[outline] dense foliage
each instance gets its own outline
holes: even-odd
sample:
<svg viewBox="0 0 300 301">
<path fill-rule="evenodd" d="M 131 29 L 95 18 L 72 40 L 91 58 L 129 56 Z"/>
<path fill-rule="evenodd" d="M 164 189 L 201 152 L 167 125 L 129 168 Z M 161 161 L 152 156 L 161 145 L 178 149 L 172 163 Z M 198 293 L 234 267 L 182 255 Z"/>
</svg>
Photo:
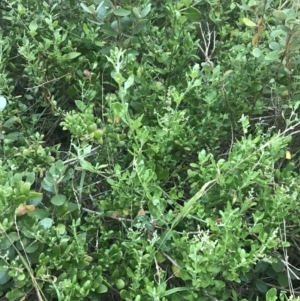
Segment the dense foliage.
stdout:
<svg viewBox="0 0 300 301">
<path fill-rule="evenodd" d="M 176 301 L 211 300 L 298 300 L 300 251 L 299 146 L 300 35 L 298 1 L 244 0 L 233 1 L 227 0 L 138 0 L 85 0 L 81 3 L 73 0 L 1 0 L 0 5 L 0 282 L 0 300 L 56 300 L 61 301 L 92 300 Z"/>
</svg>

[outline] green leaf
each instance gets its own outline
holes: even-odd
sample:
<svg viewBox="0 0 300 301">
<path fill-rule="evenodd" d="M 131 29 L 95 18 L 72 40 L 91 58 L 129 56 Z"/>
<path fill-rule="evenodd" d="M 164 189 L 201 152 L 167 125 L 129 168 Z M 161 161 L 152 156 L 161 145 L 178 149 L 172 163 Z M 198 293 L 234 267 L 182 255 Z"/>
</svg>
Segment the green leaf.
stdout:
<svg viewBox="0 0 300 301">
<path fill-rule="evenodd" d="M 9 292 L 6 294 L 6 298 L 10 301 L 13 301 L 21 297 L 27 295 L 18 289 L 16 288 L 15 288 L 13 289 Z"/>
<path fill-rule="evenodd" d="M 109 290 L 108 289 L 104 284 L 101 284 L 99 288 L 97 288 L 97 292 L 101 294 L 105 293 Z"/>
<path fill-rule="evenodd" d="M 287 17 L 286 13 L 282 12 L 284 11 L 278 10 L 274 10 L 273 13 L 273 15 L 276 19 L 281 20 L 285 20 Z"/>
<path fill-rule="evenodd" d="M 86 240 L 86 236 L 87 236 L 86 232 L 85 232 L 78 234 L 77 239 L 77 243 L 83 245 L 85 244 Z"/>
<path fill-rule="evenodd" d="M 186 16 L 188 20 L 193 22 L 200 21 L 201 19 L 201 15 L 200 11 L 193 7 L 188 7 L 188 8 L 182 11 L 182 14 Z"/>
<path fill-rule="evenodd" d="M 48 180 L 44 178 L 41 184 L 42 188 L 47 191 L 53 193 L 55 192 L 54 185 L 50 185 L 49 181 Z"/>
<path fill-rule="evenodd" d="M 8 237 L 4 236 L 0 238 L 0 251 L 1 249 L 3 250 L 7 250 L 14 242 L 19 240 L 18 235 L 17 237 L 17 233 L 13 232 L 12 232 L 10 233 L 9 233 Z"/>
<path fill-rule="evenodd" d="M 99 19 L 104 20 L 107 15 L 107 11 L 105 5 L 104 7 L 103 2 L 101 2 L 97 8 L 96 10 L 97 16 Z"/>
<path fill-rule="evenodd" d="M 9 271 L 9 267 L 7 266 L 1 266 L 0 264 L 0 279 L 5 276 L 5 274 Z M 5 264 L 3 260 L 1 260 L 1 264 Z"/>
<path fill-rule="evenodd" d="M 26 182 L 30 182 L 28 183 L 33 184 L 35 181 L 35 173 L 33 172 L 29 172 L 31 173 L 28 173 L 26 178 Z"/>
<path fill-rule="evenodd" d="M 18 132 L 13 132 L 8 134 L 7 134 L 5 138 L 10 140 L 15 141 L 19 139 L 20 137 L 20 133 Z"/>
<path fill-rule="evenodd" d="M 126 30 L 130 29 L 132 27 L 133 23 L 132 19 L 129 17 L 125 17 L 121 18 L 121 27 L 123 31 Z M 112 27 L 116 26 L 112 24 Z M 129 51 L 128 52 L 129 54 Z"/>
<path fill-rule="evenodd" d="M 179 213 L 175 218 L 172 223 L 171 228 L 172 229 L 184 218 L 188 215 L 189 212 L 193 207 L 197 201 L 205 195 L 207 190 L 217 182 L 218 178 L 213 179 L 205 183 L 199 191 L 190 199 L 186 202 L 185 203 L 183 207 Z"/>
<path fill-rule="evenodd" d="M 101 30 L 106 34 L 109 36 L 116 37 L 118 36 L 118 32 L 114 30 L 111 26 L 112 25 L 107 24 L 103 24 L 101 27 Z"/>
<path fill-rule="evenodd" d="M 143 18 L 147 16 L 151 10 L 151 3 L 149 4 L 144 8 L 143 8 L 141 12 L 140 10 L 140 14 L 139 14 L 141 18 Z"/>
<path fill-rule="evenodd" d="M 12 117 L 6 120 L 3 124 L 3 126 L 7 127 L 11 127 L 20 120 L 15 116 L 13 117 Z M 0 105 L 2 101 L 1 102 L 1 98 L 5 98 L 2 96 L 0 96 Z M 6 98 L 5 100 L 5 105 L 6 103 Z"/>
<path fill-rule="evenodd" d="M 132 10 L 133 13 L 137 19 L 140 19 L 141 17 L 140 13 L 137 7 L 133 7 Z"/>
<path fill-rule="evenodd" d="M 260 233 L 260 230 L 261 232 L 264 226 L 262 223 L 258 223 L 251 229 L 251 233 Z"/>
<path fill-rule="evenodd" d="M 243 18 L 243 21 L 246 26 L 251 27 L 256 27 L 257 25 L 252 21 L 247 18 Z"/>
<path fill-rule="evenodd" d="M 183 291 L 190 290 L 190 287 L 177 287 L 170 289 L 164 292 L 164 293 L 161 295 L 165 297 L 166 296 L 171 295 L 178 292 Z"/>
<path fill-rule="evenodd" d="M 81 3 L 80 4 L 84 11 L 86 11 L 88 13 L 93 14 L 95 11 L 95 7 L 93 5 L 89 7 L 88 8 L 85 4 Z"/>
<path fill-rule="evenodd" d="M 17 277 L 18 281 L 24 281 L 26 277 L 25 274 L 19 274 Z"/>
<path fill-rule="evenodd" d="M 86 106 L 84 102 L 80 100 L 75 100 L 75 103 L 78 109 L 82 112 L 84 112 L 86 108 Z"/>
<path fill-rule="evenodd" d="M 268 289 L 268 288 L 264 282 L 262 280 L 258 279 L 255 281 L 256 288 L 262 293 L 266 293 Z"/>
<path fill-rule="evenodd" d="M 275 288 L 271 288 L 271 289 L 267 291 L 266 296 L 266 301 L 277 301 L 277 290 Z"/>
<path fill-rule="evenodd" d="M 129 89 L 133 84 L 134 82 L 134 75 L 130 75 L 128 79 L 126 81 L 124 85 L 125 90 Z"/>
<path fill-rule="evenodd" d="M 29 182 L 24 182 L 26 183 L 22 183 L 20 187 L 20 193 L 25 195 L 29 195 L 30 190 L 31 186 L 31 183 Z"/>
<path fill-rule="evenodd" d="M 34 20 L 29 24 L 29 28 L 31 32 L 35 32 L 37 30 L 38 26 L 36 20 Z"/>
<path fill-rule="evenodd" d="M 126 298 L 130 299 L 131 298 L 131 294 L 126 290 L 121 290 L 120 292 L 120 296 L 122 299 L 126 299 Z"/>
<path fill-rule="evenodd" d="M 252 55 L 257 58 L 261 56 L 261 54 L 262 54 L 260 49 L 258 48 L 256 48 L 252 50 Z"/>
<path fill-rule="evenodd" d="M 45 275 L 47 274 L 47 268 L 44 266 L 43 266 L 39 268 L 36 273 L 36 277 L 41 278 Z"/>
<path fill-rule="evenodd" d="M 46 230 L 47 229 L 51 228 L 52 224 L 53 224 L 53 220 L 50 218 L 43 218 L 45 219 L 40 220 L 39 225 L 43 226 Z"/>
<path fill-rule="evenodd" d="M 66 231 L 66 226 L 63 224 L 58 224 L 56 228 L 58 230 L 59 234 L 63 235 Z"/>
<path fill-rule="evenodd" d="M 77 52 L 71 52 L 65 55 L 66 58 L 71 60 L 81 55 L 81 53 Z"/>
<path fill-rule="evenodd" d="M 248 5 L 244 4 L 245 5 L 240 5 L 237 3 L 235 3 L 241 10 L 246 11 L 250 11 L 250 7 Z"/>
<path fill-rule="evenodd" d="M 293 40 L 292 41 L 289 46 L 289 50 L 290 52 L 292 51 L 299 50 L 300 48 L 300 38 L 297 38 Z"/>
<path fill-rule="evenodd" d="M 73 176 L 74 170 L 70 168 L 70 169 L 67 170 L 62 180 L 61 181 L 61 182 L 65 182 L 67 181 Z"/>
<path fill-rule="evenodd" d="M 281 48 L 280 44 L 274 41 L 273 41 L 269 44 L 269 48 L 272 50 L 280 50 Z"/>
<path fill-rule="evenodd" d="M 260 261 L 262 262 L 258 262 L 255 267 L 254 272 L 256 273 L 260 272 L 264 272 L 268 269 L 269 265 L 268 263 L 264 262 Z"/>
<path fill-rule="evenodd" d="M 28 238 L 34 239 L 35 237 L 35 233 L 30 231 L 28 228 L 24 228 L 23 227 L 22 232 L 24 235 L 25 236 Z"/>
<path fill-rule="evenodd" d="M 120 72 L 115 72 L 113 75 L 114 80 L 120 85 L 125 81 L 125 79 Z"/>
<path fill-rule="evenodd" d="M 51 203 L 56 206 L 60 206 L 64 204 L 66 200 L 66 196 L 61 194 L 58 194 L 54 196 L 51 199 Z"/>
<path fill-rule="evenodd" d="M 19 241 L 20 239 L 20 238 L 17 232 L 10 232 L 12 233 L 8 233 L 10 234 L 8 235 L 10 239 L 10 241 L 14 242 L 12 243 Z"/>
<path fill-rule="evenodd" d="M 144 29 L 149 23 L 149 20 L 147 19 L 142 19 L 138 21 L 134 28 L 132 33 L 135 34 L 141 33 L 139 32 Z"/>
<path fill-rule="evenodd" d="M 142 122 L 141 122 L 144 116 L 144 114 L 140 115 L 137 119 L 130 119 L 130 127 L 132 130 L 136 130 L 142 126 Z M 147 173 L 144 173 L 144 177 L 145 175 Z"/>
<path fill-rule="evenodd" d="M 279 261 L 275 263 L 272 263 L 272 267 L 273 269 L 276 273 L 280 273 L 280 272 L 284 271 L 285 267 L 285 265 L 280 261 Z"/>
<path fill-rule="evenodd" d="M 277 51 L 273 51 L 269 53 L 265 56 L 265 60 L 270 61 L 278 61 L 279 59 L 279 55 L 281 54 Z"/>
<path fill-rule="evenodd" d="M 2 96 L 0 96 L 0 112 L 2 112 L 6 106 L 7 104 L 6 98 Z"/>
<path fill-rule="evenodd" d="M 132 12 L 129 10 L 124 9 L 120 8 L 121 9 L 114 10 L 114 14 L 117 16 L 123 16 L 121 17 L 127 16 Z"/>
<path fill-rule="evenodd" d="M 78 210 L 78 205 L 75 203 L 69 202 L 68 205 L 68 212 L 72 212 Z"/>
<path fill-rule="evenodd" d="M 93 173 L 97 173 L 97 171 L 95 167 L 96 166 L 94 166 L 89 162 L 85 160 L 80 160 L 80 164 L 83 170 L 85 170 Z"/>
<path fill-rule="evenodd" d="M 284 32 L 289 34 L 293 34 L 293 32 L 289 27 L 285 25 L 278 26 L 280 27 L 278 28 L 282 29 L 283 32 L 284 30 Z M 271 33 L 272 35 L 272 32 Z"/>
<path fill-rule="evenodd" d="M 280 286 L 284 287 L 288 287 L 289 282 L 288 279 L 287 275 L 284 273 L 285 274 L 280 274 L 277 279 L 278 282 Z"/>
<path fill-rule="evenodd" d="M 192 279 L 191 275 L 185 270 L 184 269 L 180 269 L 180 278 L 185 281 L 190 280 Z"/>
<path fill-rule="evenodd" d="M 34 242 L 31 244 L 25 247 L 26 254 L 27 253 L 32 253 L 36 251 L 39 247 L 39 243 L 37 242 L 38 241 Z"/>
<path fill-rule="evenodd" d="M 0 285 L 7 283 L 11 278 L 8 273 L 8 272 L 4 273 L 0 278 Z"/>
<path fill-rule="evenodd" d="M 39 192 L 32 191 L 31 193 L 30 191 L 29 198 L 29 203 L 36 206 L 40 204 L 43 199 L 43 194 L 41 193 L 37 193 Z"/>
</svg>

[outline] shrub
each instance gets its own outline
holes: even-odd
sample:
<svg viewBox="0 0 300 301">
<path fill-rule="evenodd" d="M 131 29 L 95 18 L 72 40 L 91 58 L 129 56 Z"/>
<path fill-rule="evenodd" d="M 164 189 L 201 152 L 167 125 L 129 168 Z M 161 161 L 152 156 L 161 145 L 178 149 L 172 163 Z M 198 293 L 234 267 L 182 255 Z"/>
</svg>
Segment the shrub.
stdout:
<svg viewBox="0 0 300 301">
<path fill-rule="evenodd" d="M 279 300 L 296 299 L 298 293 L 292 289 L 299 281 L 297 256 L 299 223 L 298 190 L 299 175 L 297 147 L 298 121 L 298 15 L 296 3 L 219 2 L 190 0 L 170 1 L 105 1 L 43 1 L 5 0 L 2 5 L 1 35 L 0 116 L 1 159 L 0 164 L 0 296 L 9 300 L 135 300 Z"/>
</svg>

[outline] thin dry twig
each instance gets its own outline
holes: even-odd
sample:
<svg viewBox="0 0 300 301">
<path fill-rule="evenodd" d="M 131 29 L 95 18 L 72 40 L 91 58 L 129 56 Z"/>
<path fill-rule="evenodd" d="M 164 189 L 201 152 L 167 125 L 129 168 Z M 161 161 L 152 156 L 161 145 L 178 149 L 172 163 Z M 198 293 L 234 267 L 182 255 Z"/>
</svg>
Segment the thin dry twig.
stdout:
<svg viewBox="0 0 300 301">
<path fill-rule="evenodd" d="M 213 67 L 213 63 L 211 60 L 213 54 L 215 50 L 216 32 L 210 30 L 208 22 L 207 23 L 207 31 L 208 32 L 204 33 L 201 23 L 199 23 L 199 25 L 205 48 L 204 50 L 200 44 L 197 45 L 202 52 L 205 57 L 205 61 L 212 67 Z M 211 42 L 212 44 L 212 50 L 211 47 Z M 210 55 L 209 53 L 210 51 Z"/>
<path fill-rule="evenodd" d="M 38 301 L 42 301 L 46 300 L 45 296 L 44 296 L 38 283 L 33 274 L 33 272 L 31 268 L 29 259 L 26 252 L 22 241 L 20 235 L 20 231 L 17 224 L 16 216 L 14 217 L 14 221 L 19 239 L 26 258 L 26 261 L 20 252 L 15 246 L 13 242 L 2 227 L 1 228 L 1 229 L 5 235 L 9 240 L 11 244 L 14 248 L 18 254 L 22 262 L 30 275 L 32 282 L 33 285 L 35 289 Z M 43 294 L 43 298 L 42 296 Z"/>
<path fill-rule="evenodd" d="M 177 262 L 164 252 L 163 251 L 163 255 L 175 266 L 180 269 L 181 268 L 177 263 Z"/>
<path fill-rule="evenodd" d="M 52 79 L 52 80 L 47 81 L 39 85 L 31 87 L 25 88 L 25 90 L 30 90 L 36 88 L 41 87 L 49 83 L 57 81 L 62 78 L 66 77 L 67 76 L 71 74 L 69 73 L 66 74 L 57 78 Z"/>
<path fill-rule="evenodd" d="M 281 260 L 281 262 L 285 265 L 286 269 L 287 277 L 288 277 L 289 291 L 292 297 L 295 297 L 295 292 L 291 278 L 291 274 L 298 280 L 300 279 L 293 271 L 291 268 L 291 267 L 295 268 L 289 263 L 289 257 L 287 253 L 287 249 L 285 248 L 283 248 L 284 260 Z M 283 220 L 283 232 L 284 230 L 283 234 L 280 228 L 280 232 L 281 240 L 285 242 L 287 241 L 286 228 L 286 222 L 287 221 Z"/>
<path fill-rule="evenodd" d="M 162 269 L 158 264 L 156 257 L 154 256 L 155 265 L 156 267 L 156 271 L 157 271 L 155 275 L 155 280 L 157 284 L 160 284 L 161 280 L 160 281 L 160 276 Z M 156 276 L 158 279 L 158 281 L 156 281 Z"/>
<path fill-rule="evenodd" d="M 77 157 L 75 158 L 68 159 L 62 162 L 65 164 L 74 164 L 79 161 L 79 158 Z M 97 150 L 102 146 L 98 146 L 96 147 L 92 149 L 91 149 L 90 153 L 84 156 L 84 158 L 90 157 L 90 156 L 94 155 L 96 150 Z"/>
</svg>

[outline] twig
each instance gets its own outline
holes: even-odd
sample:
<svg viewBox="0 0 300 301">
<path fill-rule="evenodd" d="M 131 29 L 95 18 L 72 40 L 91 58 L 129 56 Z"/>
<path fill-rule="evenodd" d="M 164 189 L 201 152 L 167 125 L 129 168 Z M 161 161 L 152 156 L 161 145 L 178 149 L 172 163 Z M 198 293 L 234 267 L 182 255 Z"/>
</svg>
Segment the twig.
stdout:
<svg viewBox="0 0 300 301">
<path fill-rule="evenodd" d="M 231 143 L 230 148 L 228 152 L 229 154 L 231 151 L 233 146 L 234 140 L 234 120 L 233 113 L 229 105 L 229 103 L 227 97 L 226 89 L 225 88 L 223 83 L 221 88 L 223 93 L 223 94 L 225 102 L 226 107 L 230 117 L 231 129 Z"/>
<path fill-rule="evenodd" d="M 180 269 L 181 268 L 174 259 L 173 260 L 170 256 L 163 252 L 163 255 L 175 266 Z"/>
<path fill-rule="evenodd" d="M 162 270 L 160 266 L 158 264 L 156 257 L 154 256 L 155 265 L 156 267 L 156 271 L 157 271 L 155 275 L 155 281 L 158 283 L 156 284 L 160 284 L 160 278 L 161 270 Z M 156 281 L 156 276 L 158 276 L 158 281 Z"/>
<path fill-rule="evenodd" d="M 291 279 L 290 273 L 292 273 L 294 277 L 296 277 L 297 280 L 299 280 L 299 278 L 292 270 L 289 266 L 290 266 L 289 262 L 288 261 L 288 256 L 286 248 L 283 248 L 284 258 L 285 259 L 280 261 L 285 264 L 288 279 L 289 289 L 291 296 L 295 297 L 295 292 Z M 286 224 L 285 220 L 283 220 L 283 225 L 284 231 L 283 236 L 280 228 L 280 231 L 281 238 L 285 243 L 286 241 Z"/>
<path fill-rule="evenodd" d="M 39 85 L 27 88 L 24 89 L 26 90 L 30 90 L 36 88 L 41 87 L 47 84 L 58 80 L 71 74 L 69 73 L 66 74 L 60 77 L 47 81 Z"/>
<path fill-rule="evenodd" d="M 79 162 L 79 158 L 77 157 L 75 158 L 68 159 L 62 162 L 65 164 L 75 164 L 78 160 Z M 100 145 L 92 149 L 90 153 L 84 156 L 84 158 L 86 158 L 93 155 L 95 151 L 101 147 Z"/>
<path fill-rule="evenodd" d="M 13 241 L 11 239 L 7 234 L 1 224 L 1 229 L 10 242 L 13 247 L 18 254 L 22 262 L 30 275 L 32 282 L 33 285 L 35 289 L 38 300 L 38 301 L 42 301 L 46 300 L 46 299 L 43 294 L 43 299 L 41 293 L 41 287 L 40 289 L 39 285 L 34 277 L 33 272 L 29 264 L 30 264 L 29 258 L 28 257 L 21 239 L 18 226 L 17 225 L 16 216 L 15 214 L 14 220 L 21 246 L 24 251 L 26 257 L 26 261 L 20 252 L 15 246 Z"/>
<path fill-rule="evenodd" d="M 81 210 L 88 213 L 94 214 L 99 216 L 103 216 L 103 213 L 92 210 L 91 210 L 87 208 L 82 207 Z M 131 219 L 125 218 L 115 217 L 111 217 L 112 219 L 117 220 L 123 222 L 133 222 L 133 220 Z"/>
<path fill-rule="evenodd" d="M 199 25 L 205 48 L 205 50 L 202 48 L 200 44 L 198 44 L 198 46 L 202 52 L 205 57 L 205 61 L 212 67 L 213 67 L 213 63 L 211 60 L 211 58 L 215 50 L 216 31 L 210 31 L 209 25 L 207 22 L 207 42 L 206 40 L 206 36 L 202 28 L 202 26 L 200 22 Z M 212 48 L 210 55 L 209 54 L 211 43 L 213 43 Z M 212 34 L 213 36 L 213 41 L 212 38 Z"/>
</svg>

